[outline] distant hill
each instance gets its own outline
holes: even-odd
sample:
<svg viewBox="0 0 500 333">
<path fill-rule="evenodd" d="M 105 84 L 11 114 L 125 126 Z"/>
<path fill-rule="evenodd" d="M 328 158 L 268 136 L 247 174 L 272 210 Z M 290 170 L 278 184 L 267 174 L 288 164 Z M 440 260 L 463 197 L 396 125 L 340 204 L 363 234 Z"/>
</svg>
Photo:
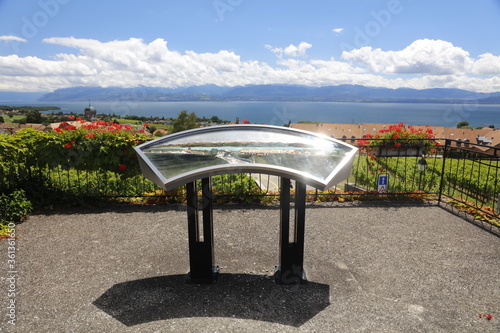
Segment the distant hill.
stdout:
<svg viewBox="0 0 500 333">
<path fill-rule="evenodd" d="M 459 103 L 468 102 L 491 103 L 500 103 L 500 93 L 486 94 L 457 89 L 446 89 L 442 88 L 421 90 L 406 88 L 393 89 L 370 87 L 358 85 L 346 85 L 315 87 L 296 85 L 253 85 L 233 87 L 222 87 L 214 85 L 205 85 L 173 89 L 167 88 L 141 87 L 135 88 L 123 88 L 79 87 L 60 89 L 40 97 L 39 101 L 83 101 L 87 100 L 98 101 L 320 101 L 343 102 L 399 102 L 422 103 Z"/>
<path fill-rule="evenodd" d="M 35 102 L 39 100 L 45 93 L 41 92 L 30 92 L 26 93 L 20 92 L 0 92 L 0 101 L 5 102 Z"/>
</svg>

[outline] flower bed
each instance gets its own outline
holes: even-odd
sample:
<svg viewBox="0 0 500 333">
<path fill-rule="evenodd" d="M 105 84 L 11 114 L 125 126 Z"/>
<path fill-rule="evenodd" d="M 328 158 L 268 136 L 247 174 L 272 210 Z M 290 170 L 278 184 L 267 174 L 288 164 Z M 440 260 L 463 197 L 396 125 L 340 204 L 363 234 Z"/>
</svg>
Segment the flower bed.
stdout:
<svg viewBox="0 0 500 333">
<path fill-rule="evenodd" d="M 373 135 L 369 134 L 363 137 L 363 140 L 359 140 L 359 145 L 371 148 L 371 152 L 377 156 L 383 156 L 387 157 L 392 156 L 420 156 L 428 153 L 439 144 L 434 139 L 435 137 L 432 129 L 428 126 L 421 128 L 403 124 L 402 122 L 396 125 L 392 125 L 387 129 L 381 129 L 377 134 Z"/>
</svg>

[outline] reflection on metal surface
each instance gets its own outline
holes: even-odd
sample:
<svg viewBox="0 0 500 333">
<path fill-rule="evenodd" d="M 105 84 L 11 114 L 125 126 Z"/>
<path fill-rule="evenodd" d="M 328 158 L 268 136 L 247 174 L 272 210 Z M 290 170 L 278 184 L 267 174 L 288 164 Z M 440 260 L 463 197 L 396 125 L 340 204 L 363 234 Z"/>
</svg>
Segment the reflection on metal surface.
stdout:
<svg viewBox="0 0 500 333">
<path fill-rule="evenodd" d="M 141 145 L 136 148 L 144 175 L 160 186 L 170 189 L 200 178 L 221 174 L 249 172 L 268 173 L 300 180 L 310 185 L 320 188 L 326 188 L 348 177 L 357 148 L 322 135 L 283 127 L 260 125 L 228 125 L 196 129 L 166 136 Z"/>
</svg>

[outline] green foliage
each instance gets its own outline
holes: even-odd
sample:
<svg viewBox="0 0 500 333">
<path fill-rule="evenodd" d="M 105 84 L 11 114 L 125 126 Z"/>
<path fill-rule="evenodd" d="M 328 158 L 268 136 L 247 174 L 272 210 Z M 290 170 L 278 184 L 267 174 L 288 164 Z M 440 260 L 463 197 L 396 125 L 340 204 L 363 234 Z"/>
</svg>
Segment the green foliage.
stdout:
<svg viewBox="0 0 500 333">
<path fill-rule="evenodd" d="M 31 213 L 33 209 L 33 207 L 31 203 L 26 196 L 26 193 L 22 190 L 17 190 L 9 194 L 0 194 L 0 223 L 5 224 L 12 222 L 17 222 L 23 217 Z"/>
<path fill-rule="evenodd" d="M 0 116 L 0 123 L 4 123 L 5 121 L 4 122 L 4 117 L 2 116 Z"/>
<path fill-rule="evenodd" d="M 154 133 L 158 128 L 157 126 L 153 125 L 149 125 L 147 128 L 150 133 Z"/>
<path fill-rule="evenodd" d="M 261 203 L 265 201 L 266 195 L 266 191 L 261 189 L 250 175 L 239 173 L 237 174 L 230 174 L 220 175 L 212 177 L 212 192 L 215 203 Z M 186 191 L 184 185 L 177 188 L 169 191 L 166 191 L 157 189 L 151 192 L 143 193 L 149 197 L 141 199 L 134 198 L 135 201 L 144 202 L 148 204 L 182 203 L 186 202 Z M 199 192 L 201 196 L 202 181 L 198 179 L 197 186 Z"/>
<path fill-rule="evenodd" d="M 23 125 L 27 123 L 26 120 L 26 118 L 24 117 L 16 119 L 15 118 L 12 122 L 14 123 Z"/>
<path fill-rule="evenodd" d="M 451 199 L 448 203 L 456 208 L 460 211 L 466 212 L 471 215 L 477 220 L 487 222 L 499 228 L 500 228 L 500 217 L 496 216 L 495 218 L 495 210 L 488 206 L 479 207 L 482 209 L 477 209 L 477 205 L 473 202 L 464 201 L 460 196 L 457 200 Z"/>
<path fill-rule="evenodd" d="M 217 116 L 212 116 L 210 119 L 211 122 L 216 123 L 223 123 L 226 121 L 224 121 Z"/>
<path fill-rule="evenodd" d="M 198 119 L 195 113 L 189 113 L 185 110 L 184 110 L 179 113 L 178 118 L 174 121 L 173 125 L 173 129 L 172 133 L 175 133 L 191 129 L 198 128 L 199 126 Z"/>
<path fill-rule="evenodd" d="M 34 209 L 49 207 L 53 205 L 80 205 L 97 204 L 103 201 L 103 197 L 118 197 L 125 201 L 161 204 L 169 202 L 184 202 L 187 196 L 184 187 L 165 192 L 143 177 L 133 148 L 149 139 L 142 133 L 133 133 L 131 126 L 100 122 L 78 128 L 67 123 L 52 133 L 42 132 L 31 129 L 24 129 L 13 135 L 0 134 L 0 204 L 1 222 L 17 220 Z M 367 194 L 376 191 L 378 174 L 388 172 L 390 198 L 394 199 L 394 193 L 414 194 L 417 198 L 424 198 L 425 193 L 438 193 L 443 178 L 443 193 L 452 197 L 462 196 L 465 200 L 474 201 L 475 207 L 494 207 L 500 188 L 498 173 L 498 161 L 469 151 L 455 150 L 447 155 L 445 169 L 443 165 L 444 159 L 427 157 L 427 168 L 424 173 L 417 170 L 417 162 L 420 157 L 378 157 L 371 153 L 371 146 L 364 146 L 356 159 L 349 182 L 365 187 Z M 280 197 L 263 191 L 248 174 L 228 174 L 212 177 L 214 199 L 216 203 L 231 202 L 259 203 L 274 202 Z M 312 192 L 307 195 L 308 201 L 360 200 L 359 193 L 343 193 L 336 189 L 325 192 Z M 146 199 L 136 199 L 141 195 L 150 196 Z M 191 116 L 184 112 L 185 120 Z M 377 198 L 384 198 L 389 196 L 381 195 Z"/>
<path fill-rule="evenodd" d="M 355 183 L 371 191 L 377 191 L 377 178 L 380 173 L 389 173 L 389 192 L 396 193 L 423 191 L 437 194 L 440 190 L 441 178 L 443 178 L 443 193 L 452 197 L 460 196 L 470 201 L 474 201 L 476 206 L 495 206 L 498 193 L 500 192 L 500 182 L 498 177 L 499 167 L 497 160 L 481 159 L 475 153 L 463 152 L 447 157 L 443 176 L 443 158 L 427 158 L 427 167 L 425 172 L 418 172 L 417 165 L 418 157 L 377 157 L 366 152 L 364 147 L 355 161 L 349 182 Z"/>
<path fill-rule="evenodd" d="M 320 124 L 320 122 L 318 121 L 300 120 L 302 121 L 298 121 L 298 123 L 303 124 Z"/>
<path fill-rule="evenodd" d="M 18 111 L 23 114 L 26 114 L 27 112 L 35 110 L 44 111 L 61 110 L 61 108 L 60 107 L 52 106 L 10 106 L 0 105 L 0 110 L 9 111 Z"/>
<path fill-rule="evenodd" d="M 456 126 L 458 128 L 462 128 L 469 127 L 470 125 L 468 121 L 464 120 L 463 121 L 459 121 Z"/>
<path fill-rule="evenodd" d="M 39 111 L 40 110 L 32 110 L 28 112 L 26 116 L 26 122 L 29 123 L 42 123 L 42 116 Z"/>
<path fill-rule="evenodd" d="M 213 192 L 217 203 L 232 202 L 257 203 L 261 202 L 266 192 L 261 189 L 255 182 L 253 178 L 247 174 L 226 174 L 212 177 Z"/>
<path fill-rule="evenodd" d="M 24 129 L 11 136 L 11 140 L 16 147 L 24 149 L 25 154 L 21 161 L 28 167 L 36 167 L 40 168 L 47 167 L 53 168 L 59 166 L 66 170 L 72 169 L 92 171 L 98 170 L 115 171 L 126 177 L 135 176 L 139 171 L 139 166 L 133 147 L 148 140 L 143 134 L 111 129 L 102 130 L 98 128 L 91 129 L 81 128 L 70 130 L 59 130 L 59 132 L 42 132 L 31 129 Z"/>
<path fill-rule="evenodd" d="M 417 128 L 413 126 L 400 123 L 397 125 L 392 125 L 387 129 L 381 129 L 374 136 L 369 134 L 363 137 L 369 140 L 359 140 L 359 145 L 363 146 L 367 145 L 371 147 L 383 147 L 391 149 L 398 149 L 406 147 L 419 147 L 423 148 L 423 153 L 426 154 L 432 149 L 436 147 L 436 142 L 433 140 L 434 136 L 433 130 L 427 126 L 424 128 Z"/>
<path fill-rule="evenodd" d="M 26 128 L 12 135 L 0 135 L 0 193 L 9 193 L 19 189 L 24 190 L 28 199 L 37 207 L 44 207 L 56 204 L 76 204 L 88 202 L 88 197 L 96 197 L 115 192 L 124 195 L 134 192 L 137 182 L 137 177 L 142 177 L 137 157 L 133 148 L 137 145 L 146 141 L 147 137 L 141 133 L 132 133 L 128 127 L 116 126 L 106 123 L 96 124 L 84 128 L 77 128 L 69 125 L 57 131 L 48 133 Z M 146 189 L 151 191 L 151 185 Z"/>
</svg>

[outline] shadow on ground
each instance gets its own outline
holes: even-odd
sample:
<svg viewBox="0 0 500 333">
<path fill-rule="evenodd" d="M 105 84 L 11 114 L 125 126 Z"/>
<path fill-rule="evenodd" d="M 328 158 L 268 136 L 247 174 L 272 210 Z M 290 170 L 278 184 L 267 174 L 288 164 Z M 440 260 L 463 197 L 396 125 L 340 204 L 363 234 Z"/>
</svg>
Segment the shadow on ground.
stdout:
<svg viewBox="0 0 500 333">
<path fill-rule="evenodd" d="M 48 209 L 31 214 L 34 215 L 43 215 L 47 216 L 56 215 L 80 215 L 91 214 L 114 213 L 118 214 L 139 213 L 150 213 L 176 211 L 187 211 L 186 204 L 178 203 L 158 205 L 137 205 L 125 203 L 121 204 L 115 203 L 113 204 L 106 204 L 94 206 L 60 207 L 52 209 Z M 306 202 L 307 209 L 323 209 L 326 207 L 334 207 L 337 209 L 357 207 L 369 209 L 375 207 L 384 208 L 388 210 L 406 207 L 419 207 L 423 206 L 436 205 L 436 203 L 431 203 L 423 201 L 391 201 L 389 206 L 387 200 L 373 201 L 333 202 L 316 203 Z M 214 209 L 223 211 L 242 210 L 253 210 L 257 211 L 276 210 L 280 209 L 279 203 L 262 204 L 240 203 L 225 203 L 221 204 L 214 204 Z"/>
<path fill-rule="evenodd" d="M 264 275 L 232 274 L 220 274 L 218 280 L 215 284 L 207 285 L 185 284 L 186 275 L 174 275 L 150 278 L 120 283 L 113 286 L 92 303 L 97 307 L 125 325 L 132 326 L 155 321 L 178 318 L 199 317 L 224 317 L 264 321 L 299 327 L 329 306 L 329 285 L 310 282 L 304 285 L 275 285 L 273 277 Z"/>
</svg>

